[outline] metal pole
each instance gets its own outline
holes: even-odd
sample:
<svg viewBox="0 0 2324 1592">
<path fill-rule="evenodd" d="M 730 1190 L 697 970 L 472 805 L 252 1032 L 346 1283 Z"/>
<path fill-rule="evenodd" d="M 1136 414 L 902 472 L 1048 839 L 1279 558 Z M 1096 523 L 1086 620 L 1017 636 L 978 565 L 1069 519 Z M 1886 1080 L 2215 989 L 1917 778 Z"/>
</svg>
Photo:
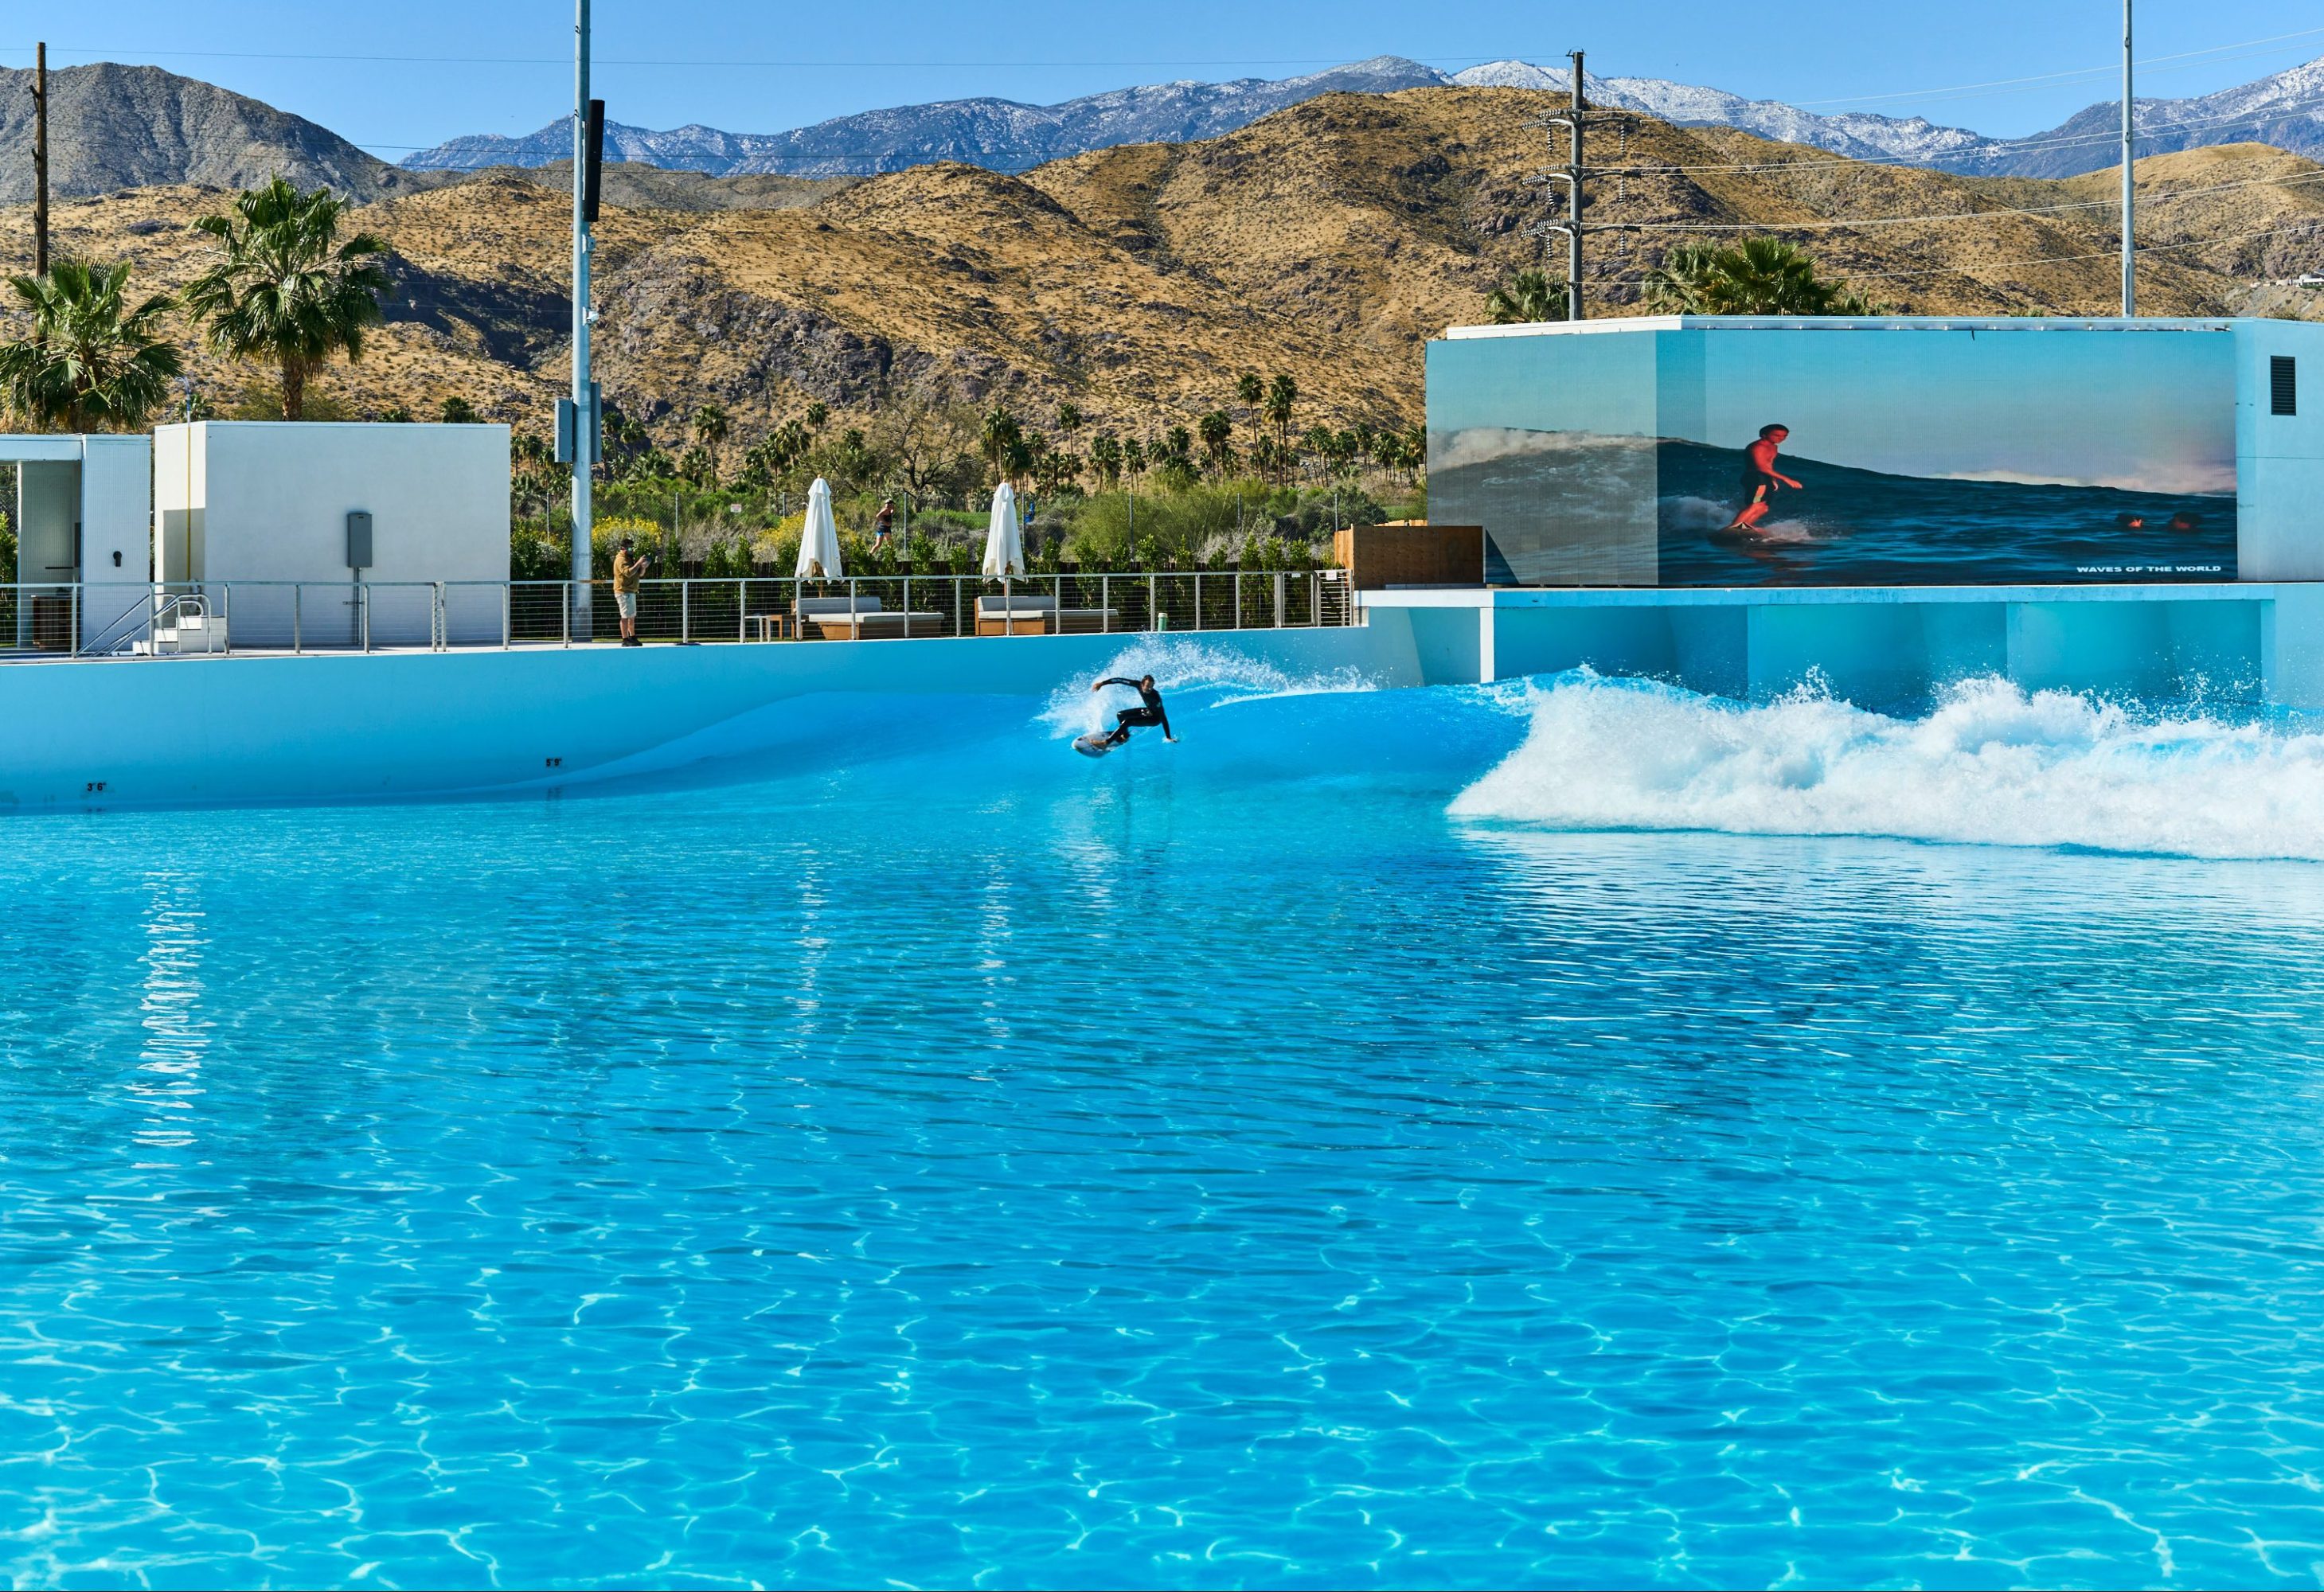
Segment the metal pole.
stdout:
<svg viewBox="0 0 2324 1592">
<path fill-rule="evenodd" d="M 302 651 L 301 621 L 302 594 L 302 584 L 293 584 L 293 648 L 294 657 Z"/>
<path fill-rule="evenodd" d="M 44 277 L 49 274 L 49 198 L 47 118 L 48 102 L 45 42 L 37 43 L 32 95 L 34 105 L 33 161 L 35 181 L 34 211 L 34 276 Z"/>
<path fill-rule="evenodd" d="M 576 0 L 575 66 L 572 327 L 572 397 L 575 412 L 575 441 L 573 450 L 571 574 L 575 584 L 569 597 L 568 632 L 586 641 L 591 637 L 590 587 L 594 517 L 591 493 L 595 426 L 591 400 L 590 331 L 593 314 L 590 306 L 591 235 L 585 210 L 590 84 L 590 0 Z"/>
<path fill-rule="evenodd" d="M 1584 318 L 1582 302 L 1583 115 L 1585 107 L 1583 51 L 1575 51 L 1569 53 L 1571 76 L 1569 81 L 1570 137 L 1568 258 L 1569 321 L 1577 322 Z"/>
<path fill-rule="evenodd" d="M 2134 174 L 2135 143 L 2133 76 L 2133 0 L 2124 0 L 2123 34 L 2121 132 L 2121 314 L 2126 318 L 2135 317 L 2135 191 Z"/>
</svg>

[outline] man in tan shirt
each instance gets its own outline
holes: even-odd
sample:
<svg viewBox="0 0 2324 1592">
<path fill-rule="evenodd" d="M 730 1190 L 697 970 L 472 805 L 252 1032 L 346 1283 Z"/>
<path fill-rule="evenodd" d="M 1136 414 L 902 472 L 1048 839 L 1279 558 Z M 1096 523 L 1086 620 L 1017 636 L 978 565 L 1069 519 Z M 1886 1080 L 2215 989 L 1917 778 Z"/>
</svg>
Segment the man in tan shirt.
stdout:
<svg viewBox="0 0 2324 1592">
<path fill-rule="evenodd" d="M 624 646 L 641 645 L 636 635 L 636 620 L 639 588 L 643 573 L 650 566 L 650 559 L 635 554 L 633 538 L 624 536 L 613 560 L 613 584 L 620 617 L 621 644 Z"/>
</svg>

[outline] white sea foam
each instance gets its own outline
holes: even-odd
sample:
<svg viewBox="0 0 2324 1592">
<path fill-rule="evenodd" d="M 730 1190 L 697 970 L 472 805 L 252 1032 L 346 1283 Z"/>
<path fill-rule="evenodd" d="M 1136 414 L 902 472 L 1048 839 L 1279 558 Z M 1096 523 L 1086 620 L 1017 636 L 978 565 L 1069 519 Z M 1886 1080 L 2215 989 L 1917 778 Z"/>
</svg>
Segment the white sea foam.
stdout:
<svg viewBox="0 0 2324 1592">
<path fill-rule="evenodd" d="M 1666 528 L 1683 531 L 1715 532 L 1733 523 L 1736 505 L 1690 495 L 1662 500 L 1662 516 Z M 1803 544 L 1818 540 L 1814 528 L 1808 521 L 1786 519 L 1764 521 L 1757 535 L 1762 543 Z"/>
<path fill-rule="evenodd" d="M 2062 692 L 2031 693 L 1992 677 L 1958 686 L 1924 719 L 1895 720 L 1810 691 L 1762 705 L 1742 705 L 1646 683 L 1606 681 L 1583 673 L 1535 687 L 1529 732 L 1522 746 L 1452 802 L 1454 815 L 1571 828 L 1693 829 L 1742 833 L 1855 834 L 1987 844 L 2075 847 L 2211 858 L 2324 859 L 2324 736 L 2275 724 L 2232 722 L 2196 710 L 2152 714 Z"/>
<path fill-rule="evenodd" d="M 1094 676 L 1136 678 L 1151 674 L 1163 693 L 1199 694 L 1204 705 L 1219 706 L 1285 696 L 1375 689 L 1378 682 L 1353 667 L 1296 675 L 1260 658 L 1162 634 L 1140 634 L 1131 639 Z M 1038 718 L 1055 737 L 1068 738 L 1094 732 L 1109 723 L 1122 693 L 1093 693 L 1083 683 L 1062 686 L 1050 695 Z"/>
</svg>

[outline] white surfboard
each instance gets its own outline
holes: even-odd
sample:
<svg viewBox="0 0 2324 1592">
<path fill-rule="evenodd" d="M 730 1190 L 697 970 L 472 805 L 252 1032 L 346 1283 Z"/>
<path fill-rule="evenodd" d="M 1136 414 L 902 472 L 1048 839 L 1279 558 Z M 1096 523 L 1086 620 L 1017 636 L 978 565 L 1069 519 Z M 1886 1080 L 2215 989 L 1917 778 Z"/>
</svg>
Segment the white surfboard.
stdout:
<svg viewBox="0 0 2324 1592">
<path fill-rule="evenodd" d="M 1072 743 L 1074 750 L 1090 758 L 1101 758 L 1114 748 L 1105 733 L 1093 732 L 1076 738 Z"/>
</svg>

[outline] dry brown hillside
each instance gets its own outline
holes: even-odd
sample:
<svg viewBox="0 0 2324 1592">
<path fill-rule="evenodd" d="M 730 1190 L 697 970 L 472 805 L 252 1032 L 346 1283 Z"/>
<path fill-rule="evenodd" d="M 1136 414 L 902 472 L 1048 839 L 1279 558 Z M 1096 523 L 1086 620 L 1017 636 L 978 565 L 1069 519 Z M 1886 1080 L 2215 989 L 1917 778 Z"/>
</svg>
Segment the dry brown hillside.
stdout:
<svg viewBox="0 0 2324 1592">
<path fill-rule="evenodd" d="M 923 167 L 811 196 L 786 191 L 787 208 L 607 208 L 598 242 L 598 371 L 611 397 L 676 436 L 676 417 L 714 400 L 729 408 L 741 440 L 815 399 L 853 414 L 915 385 L 1041 416 L 1068 398 L 1101 424 L 1138 431 L 1228 404 L 1238 373 L 1292 373 L 1316 418 L 1401 423 L 1419 414 L 1421 342 L 1446 325 L 1480 318 L 1483 293 L 1514 269 L 1542 262 L 1543 190 L 1526 179 L 1546 161 L 1537 118 L 1555 97 L 1500 89 L 1425 89 L 1312 100 L 1214 141 L 1105 150 L 1012 177 L 954 164 Z M 1601 134 L 1596 159 L 1654 170 L 1603 183 L 1594 214 L 1648 229 L 1593 245 L 1593 296 L 1605 314 L 1634 312 L 1637 281 L 1673 242 L 1768 230 L 1802 243 L 1869 296 L 1912 313 L 2108 313 L 2116 295 L 2112 177 L 1983 180 L 1858 162 L 1727 130 L 1692 130 L 1641 120 L 1628 135 Z M 538 428 L 566 375 L 567 198 L 555 188 L 506 171 L 356 211 L 393 249 L 397 294 L 363 363 L 331 374 L 322 391 L 353 414 L 401 404 L 425 414 L 456 393 L 495 416 Z M 2254 301 L 2254 282 L 2324 268 L 2324 168 L 2262 145 L 2210 148 L 2141 161 L 2144 311 L 2209 314 Z M 215 189 L 152 189 L 57 207 L 57 246 L 96 258 L 130 256 L 152 287 L 175 288 L 198 268 L 206 245 L 183 225 L 227 197 Z M 195 379 L 229 401 L 255 378 L 197 354 Z M 0 209 L 0 253 L 28 254 L 27 207 Z"/>
</svg>

